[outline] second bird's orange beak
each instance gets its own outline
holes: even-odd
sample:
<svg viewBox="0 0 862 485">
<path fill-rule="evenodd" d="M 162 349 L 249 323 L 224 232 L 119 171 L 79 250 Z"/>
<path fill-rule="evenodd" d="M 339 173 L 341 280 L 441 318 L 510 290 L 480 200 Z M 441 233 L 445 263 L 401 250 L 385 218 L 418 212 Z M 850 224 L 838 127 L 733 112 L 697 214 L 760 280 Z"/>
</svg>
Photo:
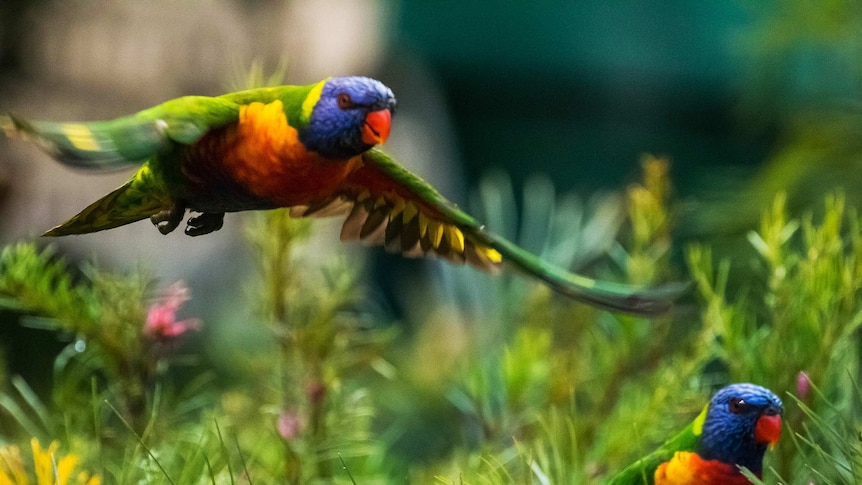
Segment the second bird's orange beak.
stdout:
<svg viewBox="0 0 862 485">
<path fill-rule="evenodd" d="M 366 115 L 363 131 L 362 140 L 369 145 L 376 145 L 385 143 L 389 135 L 391 127 L 391 113 L 389 108 L 371 112 Z"/>
<path fill-rule="evenodd" d="M 780 438 L 782 421 L 780 415 L 763 415 L 756 421 L 755 432 L 755 441 L 762 443 L 767 443 L 773 448 Z"/>
</svg>

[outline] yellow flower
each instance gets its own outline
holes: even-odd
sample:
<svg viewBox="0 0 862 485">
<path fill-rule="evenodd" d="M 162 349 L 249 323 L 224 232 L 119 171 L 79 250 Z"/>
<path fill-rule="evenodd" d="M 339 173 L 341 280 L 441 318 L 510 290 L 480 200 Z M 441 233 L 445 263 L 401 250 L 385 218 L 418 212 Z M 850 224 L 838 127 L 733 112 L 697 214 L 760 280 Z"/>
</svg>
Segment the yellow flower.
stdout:
<svg viewBox="0 0 862 485">
<path fill-rule="evenodd" d="M 31 482 L 25 470 L 18 446 L 0 447 L 0 485 L 29 485 L 33 483 L 37 485 L 101 485 L 101 478 L 96 475 L 91 477 L 85 472 L 80 472 L 75 476 L 73 482 L 69 480 L 79 459 L 76 455 L 61 456 L 58 461 L 56 453 L 59 446 L 58 441 L 52 441 L 47 449 L 43 449 L 37 438 L 32 438 L 31 444 L 36 482 Z"/>
<path fill-rule="evenodd" d="M 26 473 L 22 461 L 19 448 L 14 446 L 0 448 L 0 485 L 24 485 L 28 484 Z"/>
</svg>

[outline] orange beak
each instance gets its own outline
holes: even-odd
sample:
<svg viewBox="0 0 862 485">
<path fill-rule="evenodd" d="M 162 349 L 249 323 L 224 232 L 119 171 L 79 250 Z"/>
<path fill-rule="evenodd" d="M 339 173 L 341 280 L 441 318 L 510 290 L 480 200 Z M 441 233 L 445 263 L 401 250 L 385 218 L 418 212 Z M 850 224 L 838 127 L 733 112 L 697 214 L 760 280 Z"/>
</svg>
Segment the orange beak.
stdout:
<svg viewBox="0 0 862 485">
<path fill-rule="evenodd" d="M 362 139 L 365 144 L 372 145 L 383 144 L 388 138 L 391 126 L 391 113 L 389 109 L 384 109 L 371 112 L 366 115 L 363 131 Z"/>
<path fill-rule="evenodd" d="M 756 442 L 761 443 L 767 443 L 773 448 L 778 441 L 781 434 L 781 425 L 782 421 L 780 415 L 762 415 L 758 420 L 755 427 L 754 437 Z"/>
</svg>

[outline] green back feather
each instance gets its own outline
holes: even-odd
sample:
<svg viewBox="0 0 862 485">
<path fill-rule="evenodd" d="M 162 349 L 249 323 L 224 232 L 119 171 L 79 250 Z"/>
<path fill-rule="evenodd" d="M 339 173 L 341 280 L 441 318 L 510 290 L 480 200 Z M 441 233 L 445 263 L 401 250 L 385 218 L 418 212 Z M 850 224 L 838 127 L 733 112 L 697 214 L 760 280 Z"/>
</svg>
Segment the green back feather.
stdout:
<svg viewBox="0 0 862 485">
<path fill-rule="evenodd" d="M 315 89 L 322 86 L 325 80 L 315 84 L 300 86 L 294 86 L 290 85 L 274 87 L 251 89 L 222 95 L 218 98 L 239 106 L 256 102 L 267 104 L 277 99 L 282 101 L 289 125 L 298 128 L 306 125 L 308 121 L 309 110 L 303 106 L 306 101 Z M 319 89 L 317 94 L 319 98 Z"/>
<path fill-rule="evenodd" d="M 659 448 L 645 457 L 633 463 L 611 478 L 607 485 L 653 485 L 655 471 L 661 464 L 671 459 L 677 451 L 696 451 L 708 408 L 706 406 L 697 418 L 676 435 L 668 440 Z"/>
<path fill-rule="evenodd" d="M 276 99 L 283 101 L 290 125 L 299 126 L 308 121 L 303 112 L 303 102 L 318 84 L 305 86 L 286 86 L 246 90 L 217 97 L 191 96 L 180 97 L 128 116 L 108 121 L 84 122 L 55 122 L 27 121 L 14 116 L 0 117 L 0 129 L 30 138 L 53 157 L 64 164 L 80 168 L 101 170 L 118 168 L 142 163 L 170 150 L 177 144 L 191 145 L 211 130 L 224 126 L 237 120 L 240 106 L 254 102 L 268 103 Z"/>
</svg>

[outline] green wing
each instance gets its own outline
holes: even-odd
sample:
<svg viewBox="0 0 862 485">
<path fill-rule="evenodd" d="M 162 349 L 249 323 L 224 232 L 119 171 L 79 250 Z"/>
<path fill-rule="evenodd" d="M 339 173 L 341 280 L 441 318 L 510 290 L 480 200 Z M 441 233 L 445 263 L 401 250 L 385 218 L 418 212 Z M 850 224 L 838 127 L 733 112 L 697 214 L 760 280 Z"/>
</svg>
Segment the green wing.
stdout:
<svg viewBox="0 0 862 485">
<path fill-rule="evenodd" d="M 69 220 L 45 233 L 45 237 L 88 233 L 117 227 L 149 217 L 173 207 L 173 201 L 166 187 L 162 173 L 151 165 L 162 155 L 164 160 L 170 160 L 179 144 L 194 143 L 210 130 L 236 121 L 240 107 L 229 99 L 191 96 L 175 99 L 132 115 L 113 120 L 81 123 L 28 121 L 11 116 L 0 118 L 0 125 L 5 131 L 31 139 L 57 160 L 67 165 L 86 169 L 103 170 L 138 164 L 143 164 L 128 182 L 90 205 Z"/>
<path fill-rule="evenodd" d="M 645 457 L 633 463 L 611 478 L 607 485 L 653 485 L 655 470 L 663 463 L 670 460 L 677 451 L 696 451 L 698 440 L 707 411 L 705 407 L 700 415 L 680 432 L 666 442 L 659 448 Z"/>
<path fill-rule="evenodd" d="M 506 263 L 541 281 L 560 293 L 605 309 L 646 316 L 664 313 L 687 285 L 672 285 L 648 289 L 595 280 L 563 270 L 548 263 L 508 241 L 488 231 L 477 221 L 445 198 L 431 186 L 402 167 L 380 150 L 372 148 L 362 156 L 363 165 L 348 178 L 340 192 L 304 207 L 293 208 L 292 213 L 297 216 L 321 216 L 347 213 L 341 236 L 343 240 L 360 240 L 373 245 L 383 245 L 389 251 L 415 257 L 435 255 L 456 263 L 467 263 L 485 270 L 492 270 Z"/>
</svg>

